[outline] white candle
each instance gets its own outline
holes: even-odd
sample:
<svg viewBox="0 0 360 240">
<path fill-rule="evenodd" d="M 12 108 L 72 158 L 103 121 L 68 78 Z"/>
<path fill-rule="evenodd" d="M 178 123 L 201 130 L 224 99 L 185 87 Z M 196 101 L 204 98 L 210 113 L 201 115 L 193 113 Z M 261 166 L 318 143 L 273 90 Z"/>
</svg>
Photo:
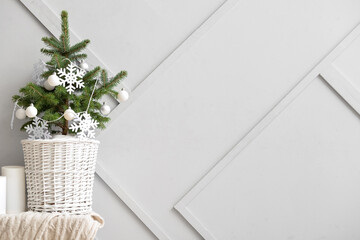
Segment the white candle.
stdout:
<svg viewBox="0 0 360 240">
<path fill-rule="evenodd" d="M 6 177 L 4 176 L 0 176 L 0 214 L 6 214 Z"/>
<path fill-rule="evenodd" d="M 5 166 L 1 168 L 2 176 L 6 176 L 6 213 L 10 214 L 24 212 L 26 208 L 25 205 L 25 174 L 23 166 Z"/>
</svg>

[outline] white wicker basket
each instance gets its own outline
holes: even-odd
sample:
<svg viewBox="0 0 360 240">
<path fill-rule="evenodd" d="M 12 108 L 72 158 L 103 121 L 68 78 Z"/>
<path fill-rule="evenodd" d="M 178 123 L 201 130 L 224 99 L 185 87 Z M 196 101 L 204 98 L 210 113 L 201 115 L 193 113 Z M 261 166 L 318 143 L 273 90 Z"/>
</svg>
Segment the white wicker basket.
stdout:
<svg viewBox="0 0 360 240">
<path fill-rule="evenodd" d="M 28 210 L 42 212 L 56 212 L 74 214 L 86 214 L 91 212 L 92 200 L 92 193 L 95 169 L 99 141 L 95 140 L 80 140 L 76 138 L 57 138 L 48 140 L 21 140 L 24 153 L 26 181 L 27 183 L 27 200 Z"/>
</svg>

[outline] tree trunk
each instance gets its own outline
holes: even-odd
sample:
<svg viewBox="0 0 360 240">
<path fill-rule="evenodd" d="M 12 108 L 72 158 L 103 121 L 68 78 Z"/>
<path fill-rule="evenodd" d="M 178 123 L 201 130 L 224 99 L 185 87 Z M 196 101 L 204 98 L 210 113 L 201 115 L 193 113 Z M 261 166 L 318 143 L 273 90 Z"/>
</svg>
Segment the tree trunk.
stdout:
<svg viewBox="0 0 360 240">
<path fill-rule="evenodd" d="M 64 118 L 65 121 L 64 126 L 62 129 L 62 135 L 67 135 L 68 133 L 68 126 L 69 128 L 68 124 L 70 124 L 67 122 L 69 121 Z M 65 103 L 68 108 L 69 106 L 69 101 L 70 100 L 66 99 Z M 67 110 L 65 109 L 62 111 L 64 112 Z"/>
<path fill-rule="evenodd" d="M 67 135 L 68 133 L 68 120 L 65 120 L 65 124 L 63 128 L 62 129 L 62 135 Z"/>
</svg>

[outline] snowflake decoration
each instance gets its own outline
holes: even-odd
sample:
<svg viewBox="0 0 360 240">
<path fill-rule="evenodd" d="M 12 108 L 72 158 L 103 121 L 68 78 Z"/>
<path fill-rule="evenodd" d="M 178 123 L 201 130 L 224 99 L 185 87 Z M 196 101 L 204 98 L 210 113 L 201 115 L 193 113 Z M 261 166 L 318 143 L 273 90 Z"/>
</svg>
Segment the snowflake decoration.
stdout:
<svg viewBox="0 0 360 240">
<path fill-rule="evenodd" d="M 48 70 L 46 63 L 45 63 L 41 60 L 39 60 L 35 65 L 34 63 L 34 68 L 32 76 L 32 81 L 36 83 L 38 85 L 42 85 L 43 80 L 41 76 L 42 74 L 43 73 Z"/>
<path fill-rule="evenodd" d="M 28 139 L 50 139 L 51 137 L 51 135 L 48 130 L 48 125 L 47 121 L 41 119 L 37 117 L 35 117 L 32 123 L 24 127 L 26 131 L 29 135 Z"/>
<path fill-rule="evenodd" d="M 91 118 L 90 114 L 89 114 L 85 112 L 83 113 L 81 113 L 77 114 L 70 127 L 69 127 L 72 131 L 77 132 L 77 136 L 80 138 L 95 138 L 95 131 L 98 125 L 98 122 L 95 120 Z"/>
<path fill-rule="evenodd" d="M 67 92 L 70 94 L 72 94 L 76 88 L 83 88 L 84 84 L 82 78 L 85 75 L 86 71 L 77 67 L 74 63 L 70 62 L 66 68 L 57 69 L 57 75 L 59 76 L 61 85 L 66 88 Z"/>
</svg>

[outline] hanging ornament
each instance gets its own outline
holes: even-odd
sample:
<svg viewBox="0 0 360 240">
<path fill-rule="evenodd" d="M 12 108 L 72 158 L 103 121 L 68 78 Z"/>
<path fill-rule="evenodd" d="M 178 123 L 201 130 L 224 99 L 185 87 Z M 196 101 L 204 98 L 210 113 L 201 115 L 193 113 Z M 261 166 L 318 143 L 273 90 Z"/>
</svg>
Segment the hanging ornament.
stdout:
<svg viewBox="0 0 360 240">
<path fill-rule="evenodd" d="M 126 91 L 122 88 L 119 92 L 117 96 L 117 97 L 119 101 L 120 102 L 124 102 L 128 100 L 129 96 L 128 92 Z"/>
<path fill-rule="evenodd" d="M 23 108 L 19 108 L 16 112 L 15 115 L 17 119 L 22 120 L 26 118 L 26 112 Z"/>
<path fill-rule="evenodd" d="M 70 106 L 64 113 L 64 118 L 69 121 L 73 120 L 75 118 L 76 114 L 71 108 Z"/>
<path fill-rule="evenodd" d="M 34 64 L 34 68 L 32 76 L 33 83 L 34 81 L 37 85 L 41 85 L 41 84 L 43 80 L 41 76 L 44 72 L 48 70 L 47 66 L 45 62 L 41 60 L 38 61 L 38 62 Z"/>
<path fill-rule="evenodd" d="M 51 86 L 48 81 L 47 79 L 45 82 L 44 80 L 43 86 L 46 90 L 50 91 L 54 90 L 55 86 Z"/>
<path fill-rule="evenodd" d="M 30 106 L 26 108 L 26 116 L 29 116 L 27 117 L 32 118 L 36 116 L 38 111 L 37 110 L 32 103 Z"/>
<path fill-rule="evenodd" d="M 49 85 L 55 87 L 59 85 L 60 85 L 60 81 L 58 76 L 57 76 L 55 72 L 53 74 L 48 77 L 47 81 Z"/>
<path fill-rule="evenodd" d="M 85 69 L 83 70 L 88 70 L 89 67 L 87 63 L 83 61 L 81 61 L 80 64 L 80 68 Z"/>
<path fill-rule="evenodd" d="M 95 120 L 86 112 L 81 112 L 83 113 L 76 114 L 75 118 L 69 129 L 77 133 L 77 137 L 81 139 L 88 138 L 95 138 L 95 131 L 99 123 Z"/>
<path fill-rule="evenodd" d="M 108 115 L 109 114 L 111 110 L 110 106 L 105 104 L 105 102 L 104 102 L 100 109 L 100 112 L 104 115 Z"/>
<path fill-rule="evenodd" d="M 57 72 L 60 78 L 60 84 L 64 87 L 65 87 L 68 93 L 71 94 L 75 91 L 76 88 L 83 88 L 84 84 L 82 78 L 85 74 L 85 70 L 81 69 L 74 64 L 75 63 L 70 62 L 66 68 L 57 69 Z"/>
<path fill-rule="evenodd" d="M 24 127 L 29 136 L 28 138 L 31 139 L 50 139 L 51 137 L 51 135 L 49 131 L 48 130 L 48 122 L 37 117 L 35 117 L 32 123 Z"/>
</svg>

